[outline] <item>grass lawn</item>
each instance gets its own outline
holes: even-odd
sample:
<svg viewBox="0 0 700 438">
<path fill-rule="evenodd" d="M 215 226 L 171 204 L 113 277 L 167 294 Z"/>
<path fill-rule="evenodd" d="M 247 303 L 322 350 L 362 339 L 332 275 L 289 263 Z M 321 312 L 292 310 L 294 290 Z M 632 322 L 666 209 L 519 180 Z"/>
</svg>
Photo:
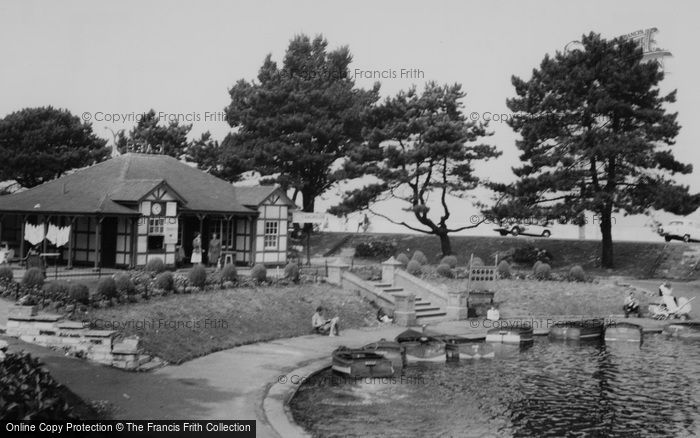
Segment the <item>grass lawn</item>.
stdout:
<svg viewBox="0 0 700 438">
<path fill-rule="evenodd" d="M 602 283 L 583 283 L 552 281 L 522 280 L 498 280 L 492 289 L 496 291 L 494 299 L 502 317 L 567 315 L 602 316 L 622 313 L 622 306 L 624 299 L 629 292 L 628 288 L 606 282 Z M 466 280 L 445 279 L 439 280 L 432 279 L 432 283 L 445 285 L 449 288 L 466 288 Z M 646 309 L 650 298 L 637 294 L 641 309 Z"/>
<path fill-rule="evenodd" d="M 607 271 L 600 268 L 601 242 L 557 239 L 534 238 L 523 236 L 516 237 L 508 236 L 451 236 L 452 249 L 462 266 L 466 265 L 471 254 L 480 257 L 488 264 L 492 262 L 495 253 L 529 245 L 548 250 L 554 257 L 551 264 L 554 270 L 576 264 L 580 265 L 588 272 L 600 275 L 609 275 Z M 648 277 L 660 255 L 664 250 L 664 242 L 624 242 L 614 242 L 614 252 L 615 268 L 612 274 L 640 278 Z M 397 253 L 404 252 L 411 257 L 414 252 L 419 249 L 426 255 L 430 263 L 437 263 L 441 254 L 440 241 L 436 236 L 415 234 L 385 234 L 366 233 L 352 235 L 346 246 L 354 247 L 360 242 L 380 239 L 394 241 L 397 246 Z M 663 274 L 663 268 L 676 268 L 682 258 L 683 252 L 688 250 L 690 244 L 674 242 L 666 247 L 663 266 L 656 270 Z M 326 240 L 337 240 L 347 233 L 324 233 L 329 235 Z M 696 271 L 695 276 L 700 275 L 700 271 Z"/>
<path fill-rule="evenodd" d="M 322 305 L 340 317 L 341 329 L 376 324 L 376 310 L 353 292 L 343 290 L 327 284 L 303 284 L 290 286 L 251 288 L 242 288 L 183 295 L 172 295 L 134 304 L 123 305 L 111 308 L 90 310 L 87 319 L 96 323 L 97 328 L 117 328 L 122 336 L 138 335 L 145 350 L 171 363 L 180 363 L 216 351 L 250 343 L 309 334 L 311 327 L 311 317 L 317 306 Z"/>
</svg>

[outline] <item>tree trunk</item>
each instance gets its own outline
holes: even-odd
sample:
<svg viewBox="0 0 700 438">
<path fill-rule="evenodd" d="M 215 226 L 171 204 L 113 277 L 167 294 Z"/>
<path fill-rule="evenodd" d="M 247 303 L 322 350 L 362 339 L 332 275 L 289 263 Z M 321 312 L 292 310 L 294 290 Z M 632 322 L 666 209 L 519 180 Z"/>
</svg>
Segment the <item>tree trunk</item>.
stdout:
<svg viewBox="0 0 700 438">
<path fill-rule="evenodd" d="M 611 216 L 612 210 L 610 207 L 606 206 L 601 213 L 601 222 L 600 226 L 602 237 L 602 247 L 601 264 L 603 268 L 612 269 L 614 264 L 613 261 L 613 255 L 612 224 Z"/>
<path fill-rule="evenodd" d="M 315 200 L 316 195 L 315 190 L 310 188 L 304 187 L 301 191 L 303 198 L 303 206 L 302 210 L 305 212 L 314 212 Z"/>
<path fill-rule="evenodd" d="M 437 233 L 436 233 L 440 239 L 442 254 L 443 257 L 447 255 L 453 255 L 452 251 L 451 244 L 448 233 L 446 232 L 439 232 Z"/>
</svg>

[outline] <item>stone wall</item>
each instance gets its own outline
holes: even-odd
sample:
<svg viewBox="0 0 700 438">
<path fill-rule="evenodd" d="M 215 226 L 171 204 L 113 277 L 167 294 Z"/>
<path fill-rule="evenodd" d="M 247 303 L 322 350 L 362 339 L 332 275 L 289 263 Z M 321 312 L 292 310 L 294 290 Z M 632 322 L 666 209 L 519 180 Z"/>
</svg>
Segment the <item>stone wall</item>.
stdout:
<svg viewBox="0 0 700 438">
<path fill-rule="evenodd" d="M 44 314 L 36 314 L 35 309 L 28 306 L 16 306 L 15 311 L 11 311 L 6 327 L 6 335 L 18 338 L 23 341 L 63 351 L 67 354 L 88 359 L 103 364 L 127 370 L 144 370 L 154 367 L 154 362 L 149 355 L 141 354 L 139 349 L 138 339 L 126 339 L 119 341 L 115 340 L 116 331 L 107 330 L 94 330 L 86 328 L 81 322 L 63 321 L 60 315 Z"/>
</svg>

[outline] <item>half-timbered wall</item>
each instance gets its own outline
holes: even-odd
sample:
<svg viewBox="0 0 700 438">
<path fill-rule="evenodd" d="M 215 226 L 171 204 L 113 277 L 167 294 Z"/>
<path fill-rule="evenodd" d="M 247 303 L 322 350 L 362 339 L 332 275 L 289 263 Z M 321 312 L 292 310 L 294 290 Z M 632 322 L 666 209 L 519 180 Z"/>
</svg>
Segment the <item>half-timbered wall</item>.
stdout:
<svg viewBox="0 0 700 438">
<path fill-rule="evenodd" d="M 255 248 L 255 259 L 256 263 L 261 263 L 279 265 L 286 263 L 287 247 L 288 205 L 278 196 L 274 194 L 263 202 L 258 209 L 259 214 L 256 225 Z"/>
</svg>

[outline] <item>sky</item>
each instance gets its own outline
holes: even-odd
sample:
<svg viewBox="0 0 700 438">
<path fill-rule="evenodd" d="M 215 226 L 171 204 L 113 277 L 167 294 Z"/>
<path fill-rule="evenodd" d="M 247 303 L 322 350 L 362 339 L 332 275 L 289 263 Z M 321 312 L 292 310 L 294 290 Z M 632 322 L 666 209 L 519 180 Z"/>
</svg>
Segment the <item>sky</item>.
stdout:
<svg viewBox="0 0 700 438">
<path fill-rule="evenodd" d="M 220 141 L 230 129 L 220 113 L 230 100 L 227 90 L 239 79 L 253 80 L 267 53 L 280 63 L 290 39 L 300 33 L 326 36 L 331 49 L 347 45 L 353 55 L 352 72 L 359 87 L 368 88 L 379 79 L 384 97 L 431 79 L 440 83 L 461 83 L 467 95 L 464 104 L 466 114 L 476 113 L 480 120 L 491 118 L 490 127 L 494 134 L 486 140 L 504 152 L 498 160 L 477 167 L 482 176 L 501 181 L 513 180 L 511 167 L 519 165 L 514 132 L 494 115 L 507 114 L 506 98 L 513 97 L 512 74 L 527 79 L 546 53 L 552 54 L 592 30 L 610 38 L 645 28 L 657 27 L 656 46 L 672 51 L 673 57 L 665 60 L 666 77 L 661 91 L 678 90 L 678 99 L 668 110 L 679 113 L 680 133 L 673 151 L 682 162 L 699 163 L 700 125 L 695 119 L 700 103 L 697 18 L 700 6 L 692 1 L 526 1 L 359 1 L 347 2 L 319 1 L 55 1 L 1 0 L 0 11 L 0 117 L 22 108 L 49 105 L 66 109 L 92 122 L 96 134 L 111 141 L 113 131 L 132 128 L 136 116 L 152 108 L 166 117 L 189 117 L 193 122 L 192 137 L 209 130 Z M 676 179 L 700 192 L 700 171 Z"/>
</svg>

